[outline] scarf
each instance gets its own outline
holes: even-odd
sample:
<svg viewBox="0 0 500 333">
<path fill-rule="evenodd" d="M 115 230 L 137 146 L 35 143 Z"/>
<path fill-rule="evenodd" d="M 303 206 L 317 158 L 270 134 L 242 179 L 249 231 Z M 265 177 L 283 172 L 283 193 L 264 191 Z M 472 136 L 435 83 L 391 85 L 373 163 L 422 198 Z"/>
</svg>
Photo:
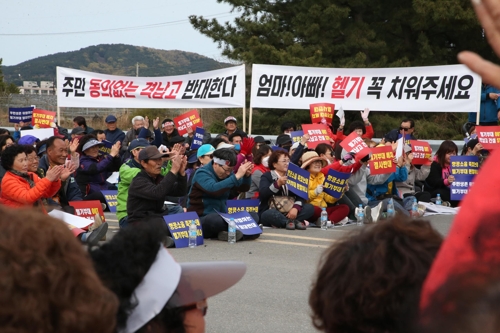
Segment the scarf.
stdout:
<svg viewBox="0 0 500 333">
<path fill-rule="evenodd" d="M 17 176 L 18 176 L 27 181 L 30 186 L 30 188 L 34 188 L 35 186 L 36 185 L 31 176 L 29 173 L 22 173 L 18 171 L 11 169 L 13 170 L 8 170 L 12 173 Z M 47 200 L 43 198 L 38 199 L 33 205 L 35 207 L 40 205 L 41 204 L 45 206 L 47 206 Z"/>
</svg>

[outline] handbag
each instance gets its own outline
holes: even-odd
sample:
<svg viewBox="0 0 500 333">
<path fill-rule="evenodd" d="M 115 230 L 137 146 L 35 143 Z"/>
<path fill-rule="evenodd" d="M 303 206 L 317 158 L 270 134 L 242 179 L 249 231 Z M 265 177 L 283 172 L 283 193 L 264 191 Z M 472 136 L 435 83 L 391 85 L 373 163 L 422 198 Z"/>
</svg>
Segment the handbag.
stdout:
<svg viewBox="0 0 500 333">
<path fill-rule="evenodd" d="M 274 196 L 270 198 L 269 202 L 269 206 L 271 209 L 275 209 L 279 211 L 280 213 L 287 214 L 293 207 L 295 200 L 295 198 L 288 196 Z"/>
</svg>

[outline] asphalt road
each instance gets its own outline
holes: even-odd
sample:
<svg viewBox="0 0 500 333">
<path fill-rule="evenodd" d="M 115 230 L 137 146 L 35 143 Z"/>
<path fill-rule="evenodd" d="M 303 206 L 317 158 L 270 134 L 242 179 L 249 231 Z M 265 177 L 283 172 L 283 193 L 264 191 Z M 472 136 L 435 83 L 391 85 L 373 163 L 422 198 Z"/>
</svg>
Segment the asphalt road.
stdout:
<svg viewBox="0 0 500 333">
<path fill-rule="evenodd" d="M 266 332 L 281 333 L 300 332 L 308 333 L 317 332 L 311 324 L 308 296 L 321 254 L 328 247 L 359 226 L 347 226 L 324 231 L 315 227 L 304 231 L 292 231 L 272 229 L 266 229 L 259 239 L 252 241 L 243 241 L 232 245 L 217 240 L 205 240 L 205 245 L 195 248 L 171 249 L 171 253 L 179 262 L 200 261 L 238 260 L 247 263 L 247 273 L 240 282 L 227 291 L 209 299 L 206 319 L 207 325 L 206 333 L 245 333 Z M 433 216 L 427 218 L 438 231 L 444 235 L 448 233 L 453 216 Z M 119 230 L 115 214 L 105 213 L 109 225 L 108 240 Z"/>
</svg>

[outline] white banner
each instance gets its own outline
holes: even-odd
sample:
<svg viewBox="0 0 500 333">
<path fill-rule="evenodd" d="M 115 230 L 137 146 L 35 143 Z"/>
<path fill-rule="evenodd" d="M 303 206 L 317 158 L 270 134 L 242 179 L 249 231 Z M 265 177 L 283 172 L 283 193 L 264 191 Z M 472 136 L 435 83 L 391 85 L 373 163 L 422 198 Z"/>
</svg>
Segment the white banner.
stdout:
<svg viewBox="0 0 500 333">
<path fill-rule="evenodd" d="M 372 110 L 383 111 L 447 112 L 478 112 L 480 103 L 481 78 L 463 65 L 456 65 L 421 67 L 363 69 L 321 68 L 263 65 L 254 64 L 252 69 L 251 108 L 309 109 L 309 105 L 315 103 L 334 103 L 337 110 L 341 105 L 344 110 L 362 110 L 367 107 Z"/>
<path fill-rule="evenodd" d="M 245 107 L 245 65 L 193 74 L 163 77 L 133 77 L 108 75 L 60 67 L 57 67 L 57 101 L 59 107 L 127 108 L 222 108 Z"/>
</svg>

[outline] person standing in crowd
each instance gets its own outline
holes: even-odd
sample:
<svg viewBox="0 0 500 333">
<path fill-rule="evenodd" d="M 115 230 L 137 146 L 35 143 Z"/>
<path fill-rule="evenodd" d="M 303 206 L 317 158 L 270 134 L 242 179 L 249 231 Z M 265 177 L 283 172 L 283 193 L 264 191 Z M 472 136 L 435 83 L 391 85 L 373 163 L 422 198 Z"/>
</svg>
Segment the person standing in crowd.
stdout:
<svg viewBox="0 0 500 333">
<path fill-rule="evenodd" d="M 223 132 L 229 136 L 232 134 L 237 133 L 242 137 L 240 138 L 246 138 L 247 134 L 238 128 L 237 127 L 237 120 L 234 116 L 229 116 L 225 118 L 224 123 L 226 130 L 227 131 Z"/>
<path fill-rule="evenodd" d="M 102 283 L 95 271 L 88 255 L 79 243 L 74 240 L 66 225 L 60 221 L 32 210 L 24 209 L 13 210 L 2 206 L 0 212 L 2 219 L 0 219 L 0 272 L 0 301 L 0 332 L 79 333 L 97 332 L 102 333 L 115 333 L 116 313 L 118 309 L 118 298 Z"/>
<path fill-rule="evenodd" d="M 363 228 L 331 246 L 324 253 L 309 295 L 309 304 L 312 310 L 312 321 L 315 328 L 322 332 L 377 332 L 408 333 L 416 324 L 418 319 L 419 299 L 421 288 L 442 243 L 442 236 L 425 220 L 410 220 L 400 216 L 389 220 L 378 223 L 371 228 Z"/>
<path fill-rule="evenodd" d="M 125 134 L 121 129 L 117 128 L 117 118 L 113 115 L 108 115 L 105 120 L 107 129 L 104 131 L 106 138 L 106 140 L 110 142 L 114 145 L 118 142 L 122 143 L 125 137 Z"/>
<path fill-rule="evenodd" d="M 250 189 L 245 194 L 245 198 L 250 199 L 255 199 L 259 198 L 259 191 L 260 181 L 263 174 L 270 171 L 268 165 L 270 155 L 271 157 L 272 149 L 266 145 L 262 145 L 257 151 L 253 158 L 254 168 L 252 169 L 251 184 Z"/>
<path fill-rule="evenodd" d="M 73 120 L 73 129 L 79 127 L 83 129 L 86 134 L 89 134 L 93 132 L 95 130 L 92 128 L 87 126 L 86 119 L 82 116 L 76 116 Z"/>
<path fill-rule="evenodd" d="M 435 155 L 434 160 L 431 165 L 429 176 L 427 177 L 426 181 L 431 188 L 432 192 L 431 193 L 434 199 L 439 193 L 444 204 L 448 203 L 453 207 L 457 207 L 459 202 L 457 201 L 451 201 L 451 193 L 450 186 L 455 181 L 455 177 L 451 174 L 451 161 L 450 163 L 451 156 L 456 156 L 458 152 L 458 148 L 454 142 L 449 140 L 445 140 L 441 144 Z"/>
<path fill-rule="evenodd" d="M 224 148 L 213 151 L 213 161 L 198 169 L 192 180 L 192 184 L 187 203 L 187 211 L 194 211 L 198 214 L 203 230 L 203 236 L 206 238 L 217 238 L 222 241 L 227 241 L 227 232 L 228 226 L 226 222 L 216 211 L 223 213 L 227 213 L 227 206 L 226 201 L 230 198 L 230 194 L 232 190 L 239 192 L 245 192 L 249 190 L 251 181 L 251 172 L 254 165 L 250 162 L 244 162 L 240 167 L 236 173 L 232 173 L 237 161 L 235 150 Z M 236 229 L 236 239 L 239 240 L 243 238 L 242 232 Z M 257 214 L 250 213 L 254 219 L 257 224 L 259 219 Z"/>
<path fill-rule="evenodd" d="M 279 228 L 285 228 L 288 230 L 306 230 L 306 225 L 304 221 L 310 219 L 314 213 L 314 207 L 290 192 L 286 183 L 288 166 L 290 162 L 288 152 L 281 150 L 276 150 L 270 155 L 268 163 L 270 171 L 262 174 L 259 189 L 259 197 L 260 203 L 259 207 L 260 221 L 265 226 Z"/>
<path fill-rule="evenodd" d="M 385 135 L 381 142 L 381 144 L 392 143 L 396 142 L 399 138 L 408 136 L 409 134 L 409 140 L 417 140 L 413 135 L 415 128 L 415 124 L 413 120 L 408 118 L 407 118 L 402 121 L 399 129 L 396 129 L 392 130 Z"/>
<path fill-rule="evenodd" d="M 479 118 L 479 126 L 497 126 L 500 118 L 500 105 L 498 105 L 498 99 L 500 95 L 500 90 L 492 85 L 487 84 L 483 82 L 481 85 L 481 100 Z M 470 112 L 468 116 L 468 121 L 476 125 L 477 119 L 477 112 Z"/>
</svg>

